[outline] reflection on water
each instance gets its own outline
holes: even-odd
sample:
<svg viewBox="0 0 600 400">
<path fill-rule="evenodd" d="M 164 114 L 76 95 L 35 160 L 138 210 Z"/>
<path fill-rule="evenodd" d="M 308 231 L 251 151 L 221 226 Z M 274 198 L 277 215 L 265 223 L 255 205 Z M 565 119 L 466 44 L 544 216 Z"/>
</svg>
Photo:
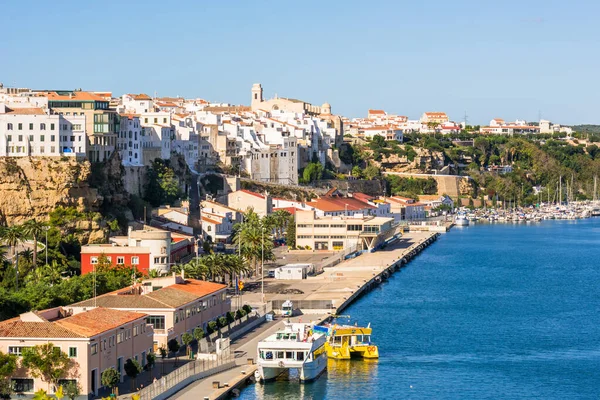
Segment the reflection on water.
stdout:
<svg viewBox="0 0 600 400">
<path fill-rule="evenodd" d="M 299 399 L 305 400 L 326 398 L 327 392 L 327 379 L 335 380 L 340 385 L 345 386 L 369 384 L 377 380 L 378 368 L 378 364 L 377 360 L 335 360 L 329 359 L 326 371 L 316 381 L 307 383 L 299 383 L 299 376 L 297 370 L 292 369 L 287 373 L 280 375 L 275 381 L 264 384 L 257 384 L 246 389 L 244 395 L 249 396 L 252 391 L 255 398 L 262 399 L 294 400 Z"/>
</svg>

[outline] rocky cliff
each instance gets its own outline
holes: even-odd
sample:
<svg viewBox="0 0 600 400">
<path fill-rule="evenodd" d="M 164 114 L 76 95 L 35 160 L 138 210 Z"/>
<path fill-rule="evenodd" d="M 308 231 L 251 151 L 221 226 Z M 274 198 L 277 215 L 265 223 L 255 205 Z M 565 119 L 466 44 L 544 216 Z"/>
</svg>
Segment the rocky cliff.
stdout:
<svg viewBox="0 0 600 400">
<path fill-rule="evenodd" d="M 0 158 L 0 222 L 6 224 L 21 223 L 29 219 L 48 220 L 48 214 L 59 206 L 68 207 L 73 207 L 82 212 L 98 211 L 104 197 L 98 194 L 98 190 L 90 187 L 89 180 L 91 173 L 90 165 L 87 161 L 79 162 L 71 158 L 63 157 L 9 158 Z"/>
</svg>

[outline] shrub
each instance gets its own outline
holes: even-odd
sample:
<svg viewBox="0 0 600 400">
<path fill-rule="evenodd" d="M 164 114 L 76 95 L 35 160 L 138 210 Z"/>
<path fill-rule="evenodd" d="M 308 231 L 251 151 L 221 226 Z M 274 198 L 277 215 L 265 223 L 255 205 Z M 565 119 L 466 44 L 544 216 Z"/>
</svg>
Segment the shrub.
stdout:
<svg viewBox="0 0 600 400">
<path fill-rule="evenodd" d="M 228 321 L 226 317 L 219 317 L 218 320 L 218 324 L 219 328 L 223 328 L 223 327 L 227 326 L 228 322 Z"/>
<path fill-rule="evenodd" d="M 244 305 L 242 309 L 247 312 L 246 313 L 246 314 L 250 314 L 252 311 L 252 307 L 250 305 L 246 304 L 247 305 Z"/>
<path fill-rule="evenodd" d="M 246 315 L 247 315 L 246 311 L 243 309 L 238 309 L 235 316 L 236 319 L 240 319 Z"/>
<path fill-rule="evenodd" d="M 226 317 L 227 322 L 229 323 L 234 322 L 235 318 L 235 316 L 234 312 L 230 311 L 231 312 L 227 312 Z"/>
<path fill-rule="evenodd" d="M 207 326 L 207 330 L 210 330 L 210 334 L 211 333 L 215 332 L 218 328 L 217 323 L 216 321 L 210 321 Z"/>
</svg>

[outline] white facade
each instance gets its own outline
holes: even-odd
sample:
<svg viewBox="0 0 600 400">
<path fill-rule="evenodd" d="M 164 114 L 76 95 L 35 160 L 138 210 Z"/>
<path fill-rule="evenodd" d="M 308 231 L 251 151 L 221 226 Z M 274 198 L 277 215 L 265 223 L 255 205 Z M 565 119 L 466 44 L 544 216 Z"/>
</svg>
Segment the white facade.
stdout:
<svg viewBox="0 0 600 400">
<path fill-rule="evenodd" d="M 138 166 L 143 165 L 142 154 L 142 130 L 139 118 L 137 115 L 122 115 L 120 122 L 120 131 L 117 138 L 117 148 L 121 157 L 123 165 L 131 165 Z"/>
<path fill-rule="evenodd" d="M 138 114 L 146 113 L 154 111 L 154 107 L 153 100 L 148 95 L 142 94 L 126 94 L 121 97 L 122 107 L 123 111 L 132 112 Z"/>
<path fill-rule="evenodd" d="M 0 156 L 70 156 L 85 157 L 87 149 L 87 143 L 85 131 L 86 116 L 63 115 L 53 114 L 40 108 L 9 108 L 0 103 Z"/>
</svg>

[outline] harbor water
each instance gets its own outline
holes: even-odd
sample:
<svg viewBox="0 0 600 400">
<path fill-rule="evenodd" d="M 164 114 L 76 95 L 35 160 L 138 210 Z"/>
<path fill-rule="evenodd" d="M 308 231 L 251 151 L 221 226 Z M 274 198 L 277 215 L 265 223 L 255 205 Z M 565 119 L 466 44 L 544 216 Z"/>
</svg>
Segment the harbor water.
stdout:
<svg viewBox="0 0 600 400">
<path fill-rule="evenodd" d="M 241 399 L 424 399 L 598 399 L 600 395 L 600 218 L 574 221 L 547 221 L 529 224 L 480 224 L 454 228 L 375 290 L 362 297 L 344 312 L 363 325 L 371 322 L 381 358 L 374 362 L 329 360 L 328 370 L 318 381 L 308 384 L 284 381 L 249 386 L 241 392 Z"/>
</svg>

